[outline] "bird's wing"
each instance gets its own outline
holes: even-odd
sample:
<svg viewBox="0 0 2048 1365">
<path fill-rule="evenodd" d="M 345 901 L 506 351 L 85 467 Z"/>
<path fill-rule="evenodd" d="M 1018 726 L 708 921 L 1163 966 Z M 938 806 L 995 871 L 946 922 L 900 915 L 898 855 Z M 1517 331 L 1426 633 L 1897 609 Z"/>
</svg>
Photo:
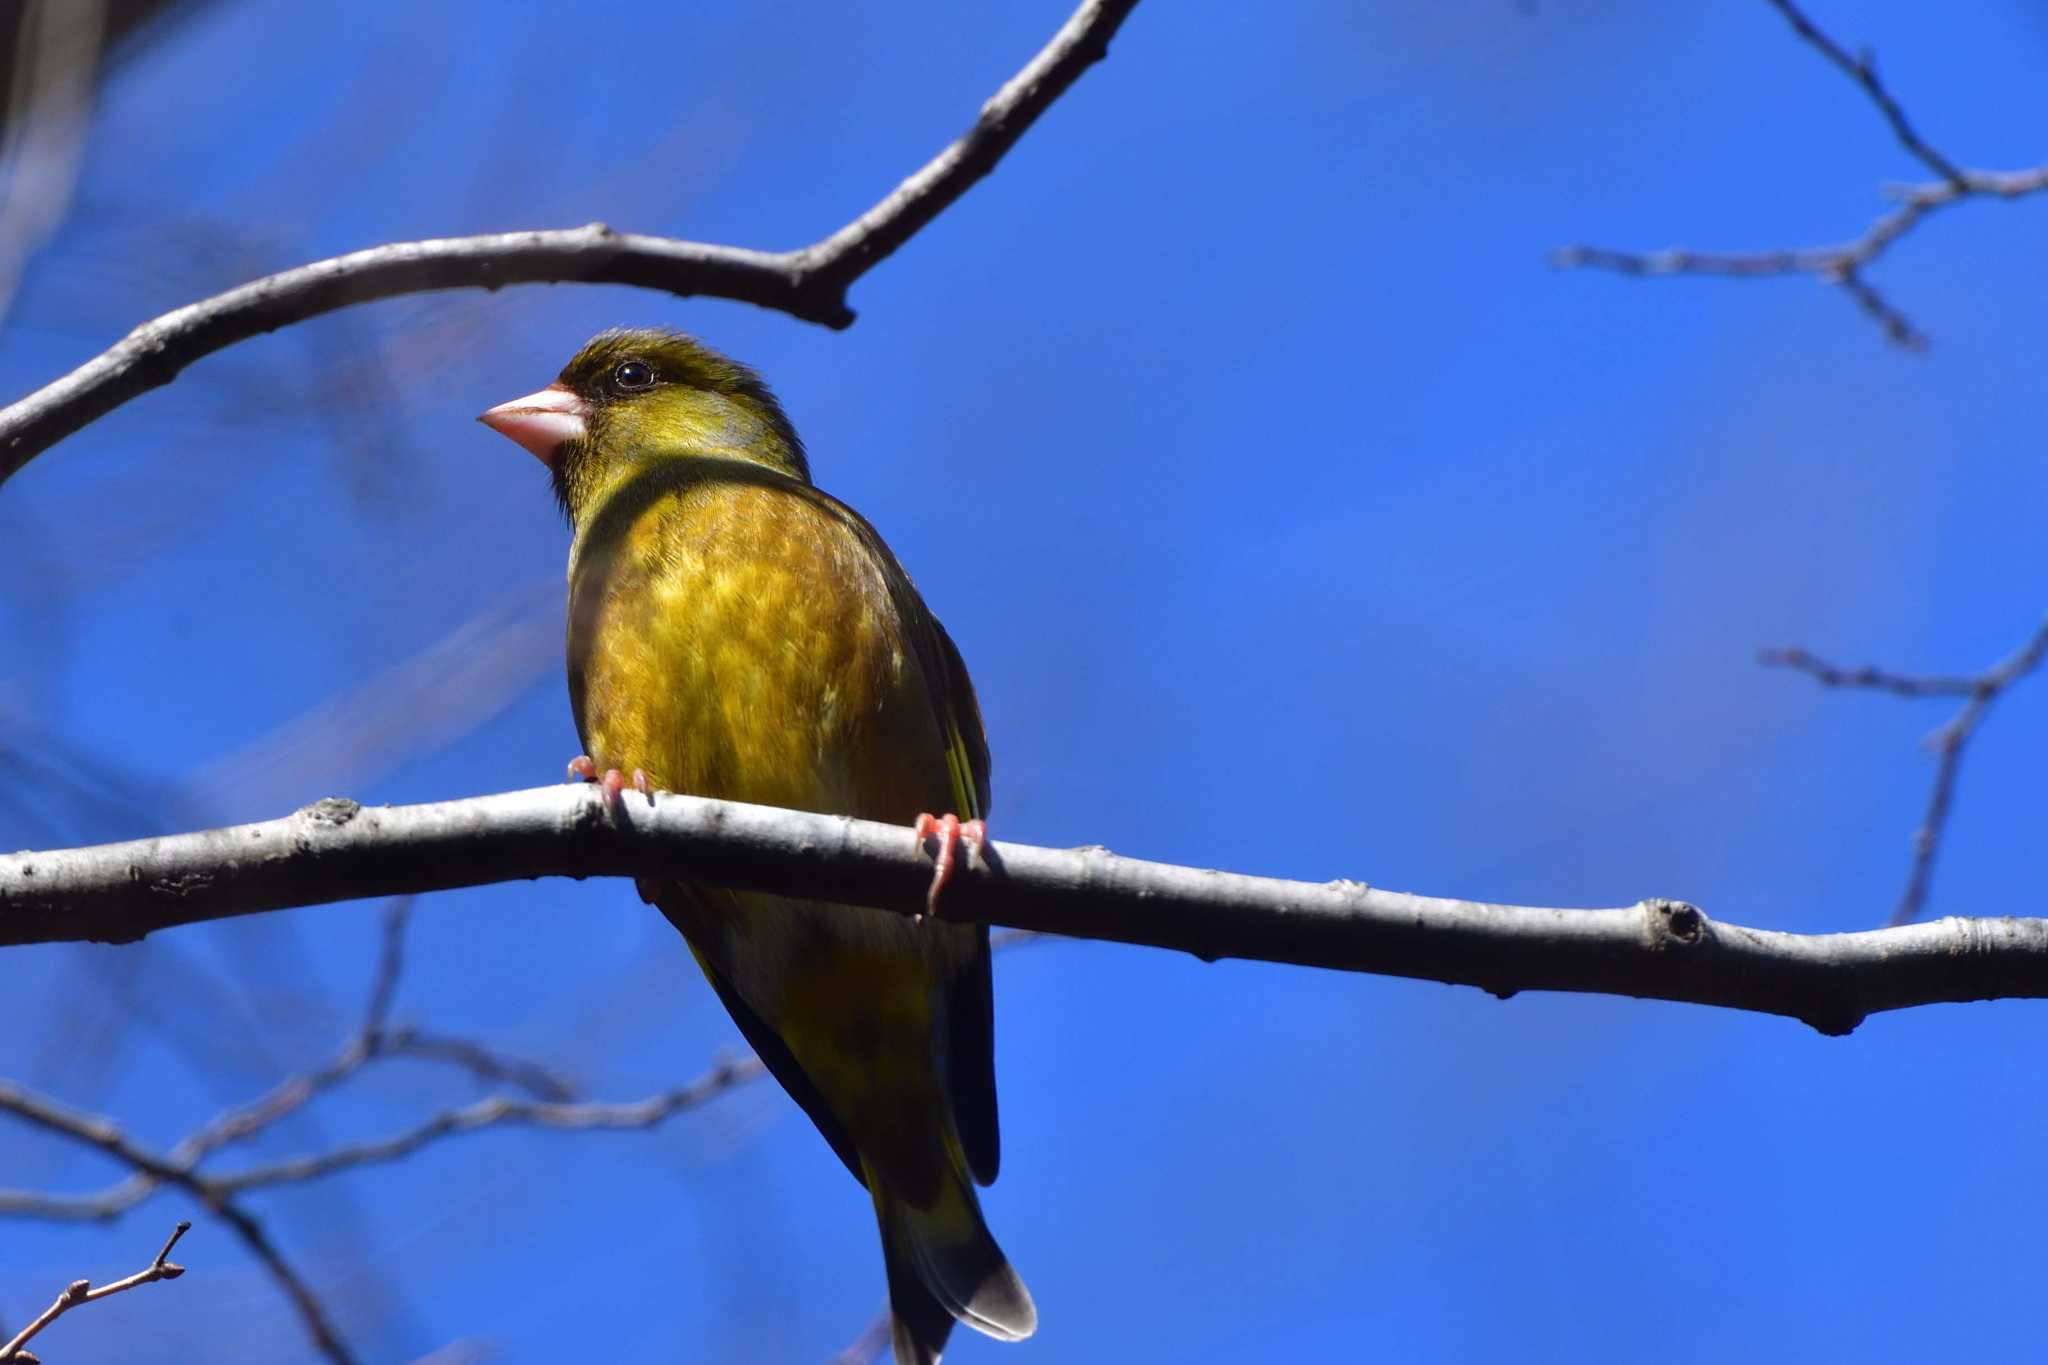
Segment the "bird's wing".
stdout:
<svg viewBox="0 0 2048 1365">
<path fill-rule="evenodd" d="M 918 657 L 944 741 L 955 814 L 966 820 L 986 818 L 991 800 L 991 759 L 976 693 L 958 648 L 922 599 L 908 575 L 876 531 L 857 513 L 818 491 L 854 527 L 883 570 L 895 606 Z M 949 1029 L 945 1040 L 947 1089 L 956 1127 L 970 1170 L 982 1185 L 994 1182 L 1000 1165 L 999 1122 L 993 1058 L 993 993 L 987 928 L 983 925 L 953 925 L 959 948 L 949 955 Z"/>
<path fill-rule="evenodd" d="M 859 1153 L 850 1135 L 776 1030 L 760 1017 L 691 939 L 692 915 L 701 911 L 697 901 L 706 895 L 731 896 L 725 891 L 671 884 L 661 888 L 655 903 L 683 934 L 706 977 L 752 1050 L 787 1093 L 798 1103 L 848 1169 L 864 1186 L 867 1182 Z"/>
<path fill-rule="evenodd" d="M 999 1122 L 993 1059 L 993 989 L 987 927 L 974 926 L 974 955 L 954 972 L 947 1077 L 957 1127 L 970 1170 L 984 1186 L 996 1180 L 1000 1162 Z M 943 688 L 949 765 L 953 773 L 956 800 L 979 816 L 986 814 L 990 801 L 990 758 L 978 702 L 959 651 L 938 620 L 926 613 L 938 646 L 945 684 Z"/>
</svg>

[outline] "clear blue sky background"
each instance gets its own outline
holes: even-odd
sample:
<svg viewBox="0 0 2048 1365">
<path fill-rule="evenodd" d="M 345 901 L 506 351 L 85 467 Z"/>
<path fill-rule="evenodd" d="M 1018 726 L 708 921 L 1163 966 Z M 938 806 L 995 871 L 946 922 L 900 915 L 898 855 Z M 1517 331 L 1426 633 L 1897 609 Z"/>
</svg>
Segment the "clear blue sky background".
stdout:
<svg viewBox="0 0 2048 1365">
<path fill-rule="evenodd" d="M 810 442 L 820 481 L 878 524 L 963 647 L 987 711 L 1002 835 L 1259 872 L 1537 904 L 1608 905 L 1671 894 L 1748 924 L 1818 932 L 1879 922 L 1901 885 L 1942 704 L 1830 693 L 1752 662 L 1762 644 L 1935 672 L 1980 668 L 2021 640 L 2044 607 L 2045 203 L 1965 206 L 1905 241 L 1873 277 L 1937 342 L 1920 358 L 1892 349 L 1843 297 L 1812 282 L 1635 281 L 1545 267 L 1554 245 L 1766 247 L 1859 232 L 1885 179 L 1918 177 L 1867 103 L 1759 1 L 1299 3 L 1142 5 L 1112 51 L 987 181 L 855 290 L 861 322 L 839 334 L 740 306 L 588 286 L 440 295 L 360 308 L 236 348 L 61 445 L 0 490 L 0 733 L 12 770 L 0 844 L 48 844 L 270 815 L 333 791 L 384 802 L 450 797 L 549 781 L 575 747 L 553 635 L 454 687 L 446 661 L 386 676 L 465 629 L 489 634 L 558 581 L 568 540 L 534 464 L 471 417 L 543 382 L 601 325 L 680 325 L 764 369 Z M 987 1207 L 1044 1315 L 1026 1347 L 960 1335 L 948 1360 L 997 1362 L 1958 1360 L 2027 1358 L 2044 1336 L 2041 1005 L 1950 1006 L 1876 1018 L 1842 1041 L 1776 1019 L 1605 998 L 1525 996 L 1057 943 L 1006 954 L 996 970 L 1006 1166 Z M 301 5 L 223 0 L 119 71 L 94 124 L 79 198 L 0 330 L 0 392 L 26 392 L 164 309 L 270 269 L 390 239 L 586 222 L 750 245 L 790 247 L 836 228 L 931 154 L 1064 18 L 1063 6 L 358 4 L 346 19 Z M 392 1166 L 251 1199 L 369 1362 L 467 1342 L 504 1361 L 820 1362 L 859 1333 L 883 1295 L 867 1200 L 781 1093 L 758 1085 L 648 1134 L 468 1136 Z M 327 1056 L 354 1022 L 375 953 L 375 910 L 358 904 L 176 932 L 141 948 L 7 952 L 0 1070 L 166 1145 L 207 1115 Z M 604 1098 L 632 1098 L 692 1076 L 739 1041 L 674 936 L 621 884 L 537 883 L 436 897 L 420 906 L 398 1016 L 544 1059 Z M 1870 43 L 1929 138 L 1967 164 L 2021 166 L 2048 156 L 2048 23 L 2013 0 L 1934 14 L 1908 3 L 1817 4 L 1845 43 Z M 311 1358 L 298 1322 L 231 1235 L 203 1217 L 181 1252 L 193 1274 L 80 1312 L 47 1337 L 51 1362 Z M 2048 889 L 2039 787 L 2046 680 L 2002 705 L 1970 757 L 1933 898 L 1936 913 L 2039 913 Z M 0 1225 L 0 1315 L 17 1324 L 67 1280 L 137 1267 L 185 1207 L 170 1195 L 112 1226 Z M 458 1075 L 393 1063 L 243 1153 L 279 1156 L 391 1131 L 474 1092 Z M 0 1183 L 85 1190 L 118 1171 L 0 1120 Z M 341 739 L 293 744 L 298 718 L 342 697 Z"/>
</svg>

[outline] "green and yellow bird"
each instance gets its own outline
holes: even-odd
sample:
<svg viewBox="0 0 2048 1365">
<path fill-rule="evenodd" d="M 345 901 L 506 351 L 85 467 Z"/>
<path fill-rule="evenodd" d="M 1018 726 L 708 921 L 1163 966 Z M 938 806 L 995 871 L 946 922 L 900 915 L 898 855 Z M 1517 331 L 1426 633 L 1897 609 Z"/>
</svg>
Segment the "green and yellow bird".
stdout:
<svg viewBox="0 0 2048 1365">
<path fill-rule="evenodd" d="M 629 772 L 634 786 L 904 823 L 940 834 L 935 896 L 962 829 L 976 835 L 989 801 L 989 758 L 977 702 L 958 651 L 876 531 L 850 508 L 812 485 L 802 442 L 759 375 L 680 333 L 614 329 L 589 341 L 548 388 L 489 410 L 480 419 L 541 458 L 574 533 L 569 561 L 568 684 L 584 755 L 571 771 L 604 782 L 615 801 Z M 989 944 L 986 927 L 672 880 L 640 886 L 682 934 L 742 1033 L 871 1196 L 879 1223 L 900 1365 L 936 1363 L 955 1320 L 1006 1341 L 1029 1337 L 1037 1323 L 1032 1298 L 987 1229 L 974 1186 L 996 1178 L 999 1156 Z"/>
</svg>

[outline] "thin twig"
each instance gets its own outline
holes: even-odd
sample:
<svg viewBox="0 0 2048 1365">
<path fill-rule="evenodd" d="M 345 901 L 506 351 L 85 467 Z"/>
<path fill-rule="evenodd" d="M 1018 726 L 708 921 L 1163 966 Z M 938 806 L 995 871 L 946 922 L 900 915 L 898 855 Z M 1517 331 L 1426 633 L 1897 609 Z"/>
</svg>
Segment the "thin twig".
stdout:
<svg viewBox="0 0 2048 1365">
<path fill-rule="evenodd" d="M 560 1104 L 575 1100 L 578 1088 L 574 1083 L 538 1062 L 512 1057 L 475 1040 L 433 1033 L 410 1027 L 392 1032 L 379 1054 L 445 1062 L 469 1072 L 478 1082 L 489 1083 L 506 1082 L 541 1100 Z"/>
<path fill-rule="evenodd" d="M 188 364 L 240 341 L 353 304 L 413 293 L 472 286 L 492 290 L 515 284 L 574 282 L 634 285 L 682 296 L 714 296 L 752 303 L 837 329 L 855 318 L 844 297 L 852 284 L 940 214 L 994 167 L 1038 117 L 1097 59 L 1138 0 L 1085 0 L 1049 43 L 987 102 L 969 130 L 857 219 L 811 246 L 779 253 L 616 232 L 600 222 L 577 228 L 429 240 L 379 246 L 272 275 L 145 322 L 110 350 L 0 411 L 0 482 L 42 451 L 127 401 L 173 380 Z"/>
<path fill-rule="evenodd" d="M 2048 190 L 2048 164 L 2005 172 L 1961 168 L 1922 139 L 1877 73 L 1870 54 L 1853 57 L 1789 0 L 1767 0 L 1802 38 L 1858 83 L 1886 120 L 1903 149 L 1941 178 L 1936 181 L 1888 188 L 1897 206 L 1878 216 L 1858 238 L 1832 245 L 1753 252 L 1712 252 L 1675 248 L 1644 253 L 1580 245 L 1565 246 L 1552 252 L 1550 262 L 1560 268 L 1596 268 L 1637 276 L 1708 275 L 1742 279 L 1807 274 L 1841 289 L 1899 345 L 1912 350 L 1924 349 L 1928 338 L 1867 279 L 1866 270 L 1894 244 L 1935 212 L 1969 199 L 2015 199 Z"/>
<path fill-rule="evenodd" d="M 745 1055 L 719 1062 L 695 1080 L 636 1101 L 559 1103 L 496 1096 L 441 1112 L 390 1137 L 343 1146 L 222 1175 L 200 1175 L 135 1145 L 110 1120 L 76 1113 L 52 1099 L 0 1079 L 0 1110 L 97 1148 L 152 1177 L 155 1184 L 178 1184 L 214 1209 L 247 1190 L 304 1182 L 348 1169 L 397 1161 L 445 1138 L 499 1126 L 526 1126 L 562 1131 L 647 1130 L 766 1074 L 757 1057 Z M 11 1192 L 0 1213 L 44 1217 L 68 1217 L 81 1201 Z"/>
<path fill-rule="evenodd" d="M 379 966 L 374 977 L 363 1024 L 359 1032 L 368 1052 L 376 1051 L 383 1037 L 403 964 L 404 940 L 415 897 L 401 894 L 387 902 L 382 925 Z"/>
<path fill-rule="evenodd" d="M 188 1172 L 219 1150 L 263 1130 L 373 1060 L 412 1057 L 449 1062 L 484 1082 L 505 1081 L 520 1087 L 540 1104 L 497 1096 L 439 1114 L 393 1138 L 287 1164 L 300 1173 L 292 1178 L 277 1174 L 284 1166 L 256 1168 L 213 1181 L 215 1188 L 232 1190 L 309 1178 L 347 1167 L 395 1159 L 441 1138 L 510 1122 L 561 1130 L 594 1129 L 624 1130 L 649 1127 L 765 1074 L 758 1059 L 744 1055 L 722 1060 L 693 1082 L 638 1101 L 578 1104 L 573 1085 L 536 1063 L 509 1057 L 474 1040 L 431 1034 L 406 1026 L 381 1032 L 373 1049 L 365 1032 L 350 1038 L 335 1059 L 319 1070 L 286 1079 L 257 1100 L 218 1115 L 172 1148 L 164 1160 Z M 23 1216 L 62 1220 L 107 1220 L 130 1211 L 162 1187 L 158 1178 L 138 1172 L 94 1194 L 70 1196 L 0 1187 L 0 1216 Z M 1003 951 L 1053 939 L 1051 935 L 1009 929 L 991 936 L 991 950 Z M 396 977 L 388 948 L 376 979 L 381 984 Z M 0 1111 L 13 1107 L 5 1092 L 0 1090 Z"/>
<path fill-rule="evenodd" d="M 1998 698 L 2015 683 L 2037 669 L 2048 655 L 2048 618 L 2044 620 L 2030 638 L 1997 664 L 1977 675 L 1905 675 L 1869 666 L 1852 669 L 1839 668 L 1797 647 L 1767 650 L 1758 655 L 1761 663 L 1798 669 L 1828 687 L 1880 690 L 1907 698 L 1964 697 L 1964 705 L 1925 741 L 1936 755 L 1936 769 L 1922 818 L 1912 837 L 1912 858 L 1906 884 L 1888 921 L 1897 926 L 1917 919 L 1925 907 L 1936 857 L 1949 817 L 1963 751 Z"/>
<path fill-rule="evenodd" d="M 718 1064 L 697 1080 L 634 1102 L 550 1103 L 499 1096 L 444 1111 L 391 1137 L 343 1146 L 210 1178 L 215 1187 L 232 1194 L 275 1185 L 301 1183 L 353 1168 L 397 1161 L 445 1138 L 508 1125 L 577 1131 L 600 1130 L 647 1130 L 766 1074 L 758 1059 L 748 1056 Z"/>
<path fill-rule="evenodd" d="M 120 1280 L 95 1288 L 86 1280 L 77 1280 L 67 1286 L 47 1309 L 4 1345 L 0 1345 L 0 1362 L 33 1362 L 36 1358 L 24 1350 L 28 1342 L 72 1308 L 147 1284 L 180 1277 L 184 1272 L 184 1267 L 168 1260 L 170 1253 L 192 1225 L 189 1221 L 180 1220 L 148 1267 Z"/>
<path fill-rule="evenodd" d="M 1926 143 L 1915 131 L 1904 112 L 1876 73 L 1874 55 L 1867 50 L 1853 57 L 1789 0 L 1767 0 L 1806 42 L 1821 52 L 1830 62 L 1859 85 L 1883 115 L 1899 142 L 1912 156 L 1944 180 L 1962 189 L 1966 175 L 1953 162 Z"/>
<path fill-rule="evenodd" d="M 1800 646 L 1760 650 L 1757 662 L 1767 666 L 1785 667 L 1806 673 L 1823 686 L 1838 688 L 1878 690 L 1909 698 L 1971 696 L 1981 687 L 1981 675 L 1904 675 L 1866 665 L 1854 668 L 1840 667 L 1817 657 Z"/>
<path fill-rule="evenodd" d="M 387 1031 L 375 1051 L 368 1049 L 360 1036 L 351 1039 L 331 1062 L 313 1071 L 285 1079 L 254 1101 L 219 1114 L 166 1152 L 165 1162 L 190 1172 L 214 1153 L 263 1131 L 376 1060 L 408 1057 L 447 1062 L 467 1071 L 482 1082 L 507 1082 L 546 1102 L 567 1104 L 575 1098 L 575 1087 L 537 1063 L 509 1057 L 473 1040 L 426 1034 L 407 1026 Z M 137 1171 L 98 1191 L 81 1195 L 59 1195 L 29 1190 L 0 1188 L 0 1216 L 27 1216 L 70 1221 L 104 1221 L 126 1213 L 152 1196 L 163 1184 L 156 1176 Z M 0 1092 L 0 1110 L 9 1108 L 4 1092 Z"/>
<path fill-rule="evenodd" d="M 136 1144 L 110 1119 L 78 1113 L 5 1080 L 0 1080 L 0 1108 L 26 1121 L 95 1148 L 132 1169 L 179 1188 L 229 1226 L 257 1258 L 289 1298 L 320 1352 L 334 1365 L 352 1365 L 354 1357 L 338 1335 L 321 1304 L 308 1285 L 277 1249 L 262 1224 L 207 1178 L 174 1164 L 168 1157 Z"/>
</svg>

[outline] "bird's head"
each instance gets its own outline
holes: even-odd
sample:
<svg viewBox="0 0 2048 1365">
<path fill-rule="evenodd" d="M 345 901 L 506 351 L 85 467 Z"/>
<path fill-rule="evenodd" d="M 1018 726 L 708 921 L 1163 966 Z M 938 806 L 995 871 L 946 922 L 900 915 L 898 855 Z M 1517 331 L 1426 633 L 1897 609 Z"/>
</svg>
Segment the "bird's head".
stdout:
<svg viewBox="0 0 2048 1365">
<path fill-rule="evenodd" d="M 486 411 L 479 420 L 529 450 L 549 468 L 558 498 L 573 523 L 597 494 L 654 460 L 698 457 L 747 460 L 808 483 L 809 472 L 802 444 L 776 398 L 755 371 L 680 333 L 655 329 L 612 329 L 586 342 L 550 386 Z"/>
</svg>

